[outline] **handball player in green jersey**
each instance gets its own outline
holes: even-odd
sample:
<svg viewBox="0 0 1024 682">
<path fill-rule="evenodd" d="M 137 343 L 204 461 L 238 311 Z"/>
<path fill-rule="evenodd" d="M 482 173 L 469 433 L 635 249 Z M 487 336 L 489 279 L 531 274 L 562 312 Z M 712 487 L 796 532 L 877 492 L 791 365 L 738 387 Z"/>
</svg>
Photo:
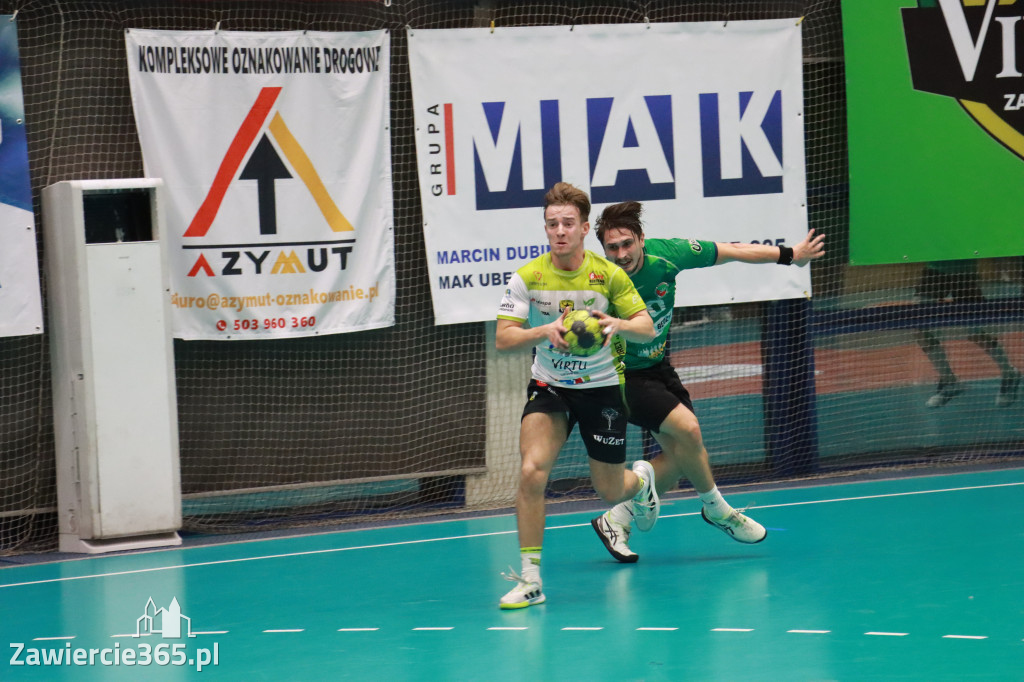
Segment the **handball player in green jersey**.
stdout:
<svg viewBox="0 0 1024 682">
<path fill-rule="evenodd" d="M 815 236 L 812 229 L 805 239 L 793 247 L 754 244 L 722 243 L 692 239 L 645 239 L 641 220 L 642 204 L 631 201 L 607 206 L 597 221 L 597 235 L 609 259 L 626 271 L 651 312 L 657 335 L 651 342 L 628 340 L 625 358 L 625 396 L 629 411 L 629 421 L 649 430 L 661 446 L 661 452 L 650 461 L 655 473 L 656 490 L 659 495 L 674 487 L 679 479 L 685 477 L 692 483 L 703 503 L 702 518 L 742 543 L 758 543 L 766 537 L 765 528 L 729 505 L 716 487 L 699 426 L 689 394 L 680 381 L 665 352 L 675 302 L 676 276 L 683 270 L 713 266 L 733 261 L 757 264 L 803 265 L 824 254 L 824 235 Z M 632 501 L 625 501 L 594 519 L 592 525 L 607 549 L 618 561 L 629 563 L 637 561 L 638 556 L 628 545 L 633 520 L 640 530 L 650 530 L 636 518 Z"/>
<path fill-rule="evenodd" d="M 545 486 L 559 451 L 576 424 L 588 452 L 592 484 L 600 497 L 611 505 L 628 499 L 640 525 L 655 523 L 658 509 L 653 467 L 647 462 L 637 462 L 630 471 L 625 468 L 626 410 L 622 395 L 624 342 L 646 343 L 655 337 L 652 319 L 627 273 L 601 256 L 584 249 L 584 239 L 589 231 L 590 202 L 586 193 L 569 184 L 559 182 L 545 196 L 544 225 L 551 250 L 515 271 L 498 309 L 496 344 L 498 350 L 535 349 L 520 433 L 521 470 L 516 506 L 522 575 L 512 570 L 505 577 L 517 584 L 498 601 L 501 609 L 519 609 L 544 602 L 540 569 L 545 516 Z M 599 320 L 607 340 L 599 352 L 590 356 L 571 355 L 562 322 L 569 311 L 589 309 Z"/>
<path fill-rule="evenodd" d="M 933 261 L 925 264 L 916 287 L 916 294 L 922 303 L 972 305 L 981 304 L 985 300 L 981 288 L 980 274 L 977 261 L 968 259 L 955 261 Z M 935 393 L 926 400 L 926 405 L 931 408 L 942 407 L 964 390 L 953 369 L 943 348 L 941 332 L 936 329 L 921 328 L 915 331 L 915 339 L 938 374 L 938 384 Z M 1021 373 L 1012 364 L 1008 354 L 995 334 L 976 327 L 970 327 L 966 339 L 978 346 L 997 364 L 1001 374 L 1001 383 L 995 401 L 996 407 L 1008 407 L 1015 402 L 1021 380 Z"/>
</svg>

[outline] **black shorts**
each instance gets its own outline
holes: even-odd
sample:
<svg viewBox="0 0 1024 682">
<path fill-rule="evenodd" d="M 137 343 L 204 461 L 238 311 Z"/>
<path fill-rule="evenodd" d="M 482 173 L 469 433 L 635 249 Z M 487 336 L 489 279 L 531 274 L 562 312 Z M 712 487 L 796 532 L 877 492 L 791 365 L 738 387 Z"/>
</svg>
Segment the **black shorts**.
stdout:
<svg viewBox="0 0 1024 682">
<path fill-rule="evenodd" d="M 550 385 L 531 378 L 527 391 L 528 399 L 522 416 L 533 413 L 565 413 L 568 419 L 567 435 L 577 423 L 589 457 L 598 461 L 614 464 L 624 463 L 626 459 L 626 411 L 620 386 L 573 389 Z"/>
<path fill-rule="evenodd" d="M 690 395 L 666 357 L 658 364 L 649 368 L 625 371 L 625 397 L 629 412 L 628 421 L 649 430 L 654 433 L 658 433 L 661 425 L 676 406 L 683 403 L 692 413 L 694 410 Z"/>
</svg>

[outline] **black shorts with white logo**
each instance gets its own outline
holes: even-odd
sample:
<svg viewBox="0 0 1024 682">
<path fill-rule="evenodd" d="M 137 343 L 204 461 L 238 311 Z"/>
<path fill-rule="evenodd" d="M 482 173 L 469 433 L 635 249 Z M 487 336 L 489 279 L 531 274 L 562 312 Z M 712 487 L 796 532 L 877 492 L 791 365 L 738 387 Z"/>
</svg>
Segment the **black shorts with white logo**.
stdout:
<svg viewBox="0 0 1024 682">
<path fill-rule="evenodd" d="M 625 371 L 625 397 L 629 412 L 628 421 L 647 429 L 654 433 L 658 433 L 661 425 L 676 406 L 682 404 L 693 413 L 694 409 L 689 392 L 682 384 L 676 371 L 666 357 L 658 364 L 649 368 Z"/>
<path fill-rule="evenodd" d="M 624 463 L 626 458 L 626 411 L 620 386 L 585 388 L 566 388 L 548 384 L 531 379 L 527 392 L 528 399 L 523 412 L 523 417 L 532 413 L 565 413 L 568 419 L 567 433 L 571 433 L 577 423 L 589 457 L 597 461 L 614 464 Z"/>
</svg>

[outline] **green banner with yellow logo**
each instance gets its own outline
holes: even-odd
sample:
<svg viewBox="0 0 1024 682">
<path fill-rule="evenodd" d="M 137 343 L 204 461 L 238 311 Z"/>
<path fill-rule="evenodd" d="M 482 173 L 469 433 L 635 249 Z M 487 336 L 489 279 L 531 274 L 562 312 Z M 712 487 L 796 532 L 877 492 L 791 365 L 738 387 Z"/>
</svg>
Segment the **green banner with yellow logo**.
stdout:
<svg viewBox="0 0 1024 682">
<path fill-rule="evenodd" d="M 1024 255 L 1024 17 L 1024 0 L 842 0 L 848 107 L 848 135 L 850 174 L 850 263 L 859 265 Z"/>
</svg>

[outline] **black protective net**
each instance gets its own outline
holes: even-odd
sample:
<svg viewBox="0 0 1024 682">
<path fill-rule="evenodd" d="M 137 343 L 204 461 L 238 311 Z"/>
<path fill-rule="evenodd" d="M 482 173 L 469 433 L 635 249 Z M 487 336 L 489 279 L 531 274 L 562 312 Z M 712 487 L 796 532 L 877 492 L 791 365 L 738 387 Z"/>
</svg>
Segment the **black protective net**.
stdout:
<svg viewBox="0 0 1024 682">
<path fill-rule="evenodd" d="M 141 177 L 142 161 L 129 94 L 123 36 L 127 28 L 356 31 L 386 28 L 392 32 L 392 140 L 397 294 L 395 327 L 376 331 L 277 341 L 175 342 L 182 485 L 186 529 L 228 530 L 510 505 L 515 493 L 518 430 L 515 424 L 496 425 L 489 414 L 498 409 L 518 415 L 520 397 L 503 402 L 492 395 L 494 383 L 523 383 L 521 366 L 488 359 L 489 330 L 484 323 L 434 327 L 421 224 L 405 29 L 637 22 L 714 21 L 803 17 L 806 159 L 810 226 L 828 235 L 828 255 L 812 267 L 814 300 L 678 309 L 672 345 L 675 363 L 692 392 L 719 483 L 813 476 L 842 471 L 1020 455 L 1024 432 L 1020 401 L 1006 405 L 1008 379 L 1023 362 L 1020 259 L 983 260 L 977 269 L 950 274 L 952 293 L 922 298 L 922 265 L 847 267 L 848 189 L 842 32 L 838 0 L 813 2 L 748 0 L 636 2 L 229 1 L 128 2 L 123 1 L 1 0 L 0 12 L 16 15 L 22 61 L 33 191 L 38 224 L 40 190 L 58 180 Z M 47 337 L 0 338 L 0 553 L 47 550 L 56 547 L 54 443 Z M 579 448 L 569 444 L 552 477 L 551 494 L 586 494 L 586 461 Z M 942 301 L 974 283 L 983 298 L 951 306 Z M 949 398 L 934 398 L 940 377 L 959 379 Z"/>
</svg>

